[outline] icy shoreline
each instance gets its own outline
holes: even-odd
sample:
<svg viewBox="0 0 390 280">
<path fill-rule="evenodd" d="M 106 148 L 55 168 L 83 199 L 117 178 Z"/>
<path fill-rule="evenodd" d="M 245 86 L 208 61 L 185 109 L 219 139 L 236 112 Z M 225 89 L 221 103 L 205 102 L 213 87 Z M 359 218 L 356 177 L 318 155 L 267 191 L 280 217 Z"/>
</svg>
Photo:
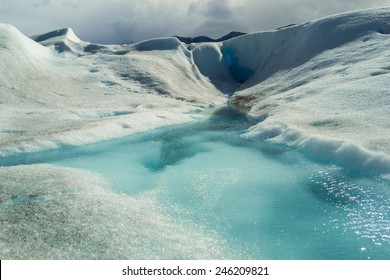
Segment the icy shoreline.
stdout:
<svg viewBox="0 0 390 280">
<path fill-rule="evenodd" d="M 223 247 L 223 241 L 206 233 L 197 225 L 181 225 L 164 212 L 154 199 L 157 194 L 151 193 L 136 197 L 125 196 L 112 192 L 106 179 L 102 176 L 86 171 L 43 164 L 0 168 L 1 184 L 0 202 L 1 202 L 0 253 L 1 259 L 172 259 L 176 258 L 187 259 L 223 259 L 230 255 Z"/>
</svg>

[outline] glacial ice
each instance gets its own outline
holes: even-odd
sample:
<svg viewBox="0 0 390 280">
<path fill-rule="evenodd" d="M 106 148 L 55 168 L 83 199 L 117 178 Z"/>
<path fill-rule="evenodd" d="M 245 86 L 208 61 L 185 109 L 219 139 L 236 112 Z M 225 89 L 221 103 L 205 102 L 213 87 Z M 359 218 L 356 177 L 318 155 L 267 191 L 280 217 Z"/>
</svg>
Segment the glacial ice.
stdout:
<svg viewBox="0 0 390 280">
<path fill-rule="evenodd" d="M 390 165 L 389 89 L 390 57 L 390 8 L 382 8 L 345 13 L 272 31 L 245 35 L 222 42 L 186 45 L 173 38 L 160 38 L 131 45 L 101 45 L 81 41 L 70 28 L 33 37 L 37 42 L 25 36 L 12 26 L 0 23 L 0 163 L 1 231 L 0 257 L 5 258 L 170 258 L 287 258 L 284 252 L 289 251 L 291 258 L 385 258 L 389 255 L 388 196 Z M 119 137 L 125 139 L 138 150 L 129 147 L 126 153 L 115 148 Z M 216 111 L 228 101 L 230 106 L 248 118 L 249 122 L 229 111 Z M 139 142 L 122 137 L 145 137 Z M 128 176 L 128 169 L 144 176 Z M 201 127 L 205 119 L 213 128 Z M 109 150 L 117 160 L 108 160 Z M 302 231 L 311 238 L 302 240 Z M 177 130 L 169 126 L 182 124 Z M 94 147 L 101 149 L 100 158 Z M 263 246 L 266 239 L 272 246 Z M 104 141 L 96 146 L 86 145 Z"/>
<path fill-rule="evenodd" d="M 270 32 L 250 34 L 224 42 L 222 46 L 234 50 L 234 55 L 239 58 L 239 67 L 252 69 L 255 73 L 250 79 L 237 89 L 230 102 L 235 107 L 262 121 L 250 129 L 246 136 L 264 138 L 271 142 L 290 146 L 318 159 L 330 160 L 346 166 L 380 172 L 390 172 L 390 147 L 388 139 L 390 134 L 388 122 L 389 108 L 388 66 L 390 65 L 390 41 L 387 33 L 378 31 L 389 30 L 389 8 L 384 8 L 336 15 L 315 21 Z"/>
<path fill-rule="evenodd" d="M 173 258 L 204 258 L 337 259 L 385 259 L 390 249 L 388 225 L 389 204 L 388 193 L 389 179 L 341 168 L 331 164 L 310 161 L 301 154 L 293 150 L 250 139 L 243 139 L 240 135 L 251 124 L 243 116 L 228 108 L 217 112 L 205 121 L 160 129 L 130 137 L 86 146 L 39 153 L 25 157 L 20 156 L 4 161 L 10 165 L 23 164 L 16 167 L 1 168 L 6 177 L 4 190 L 13 189 L 4 200 L 6 206 L 5 216 L 23 215 L 24 207 L 39 207 L 47 215 L 52 215 L 52 204 L 61 209 L 71 203 L 71 207 L 79 210 L 78 216 L 71 212 L 75 224 L 46 218 L 54 228 L 64 226 L 67 232 L 79 223 L 98 232 L 91 237 L 88 231 L 84 233 L 82 245 L 88 253 L 80 254 L 79 237 L 75 240 L 63 238 L 54 239 L 49 245 L 56 248 L 70 244 L 69 249 L 60 254 L 53 250 L 45 256 L 41 251 L 45 245 L 45 239 L 36 245 L 36 251 L 21 255 L 33 258 L 88 258 L 89 254 L 94 258 Z M 121 230 L 112 237 L 131 244 L 132 249 L 118 249 L 100 228 L 93 227 L 84 221 L 85 207 L 91 207 L 88 201 L 91 194 L 86 196 L 83 190 L 88 185 L 88 193 L 102 192 L 100 197 L 91 199 L 98 200 L 99 211 L 106 213 L 109 206 L 137 213 L 139 204 L 147 203 L 147 212 L 142 213 L 152 220 L 147 220 L 120 215 L 120 210 L 109 214 L 112 220 L 98 220 L 114 231 L 121 223 L 116 216 L 120 216 L 129 227 L 136 227 L 138 239 L 130 241 Z M 191 227 L 191 231 L 177 231 L 174 239 L 165 239 L 172 233 L 164 227 L 167 219 L 171 228 Z M 25 167 L 30 167 L 31 176 L 20 178 L 16 175 L 9 179 L 9 172 L 23 171 Z M 149 223 L 163 235 L 155 242 L 156 237 L 144 223 Z M 183 244 L 199 243 L 196 254 Z M 55 234 L 42 227 L 39 236 L 50 236 Z M 96 242 L 107 249 L 103 252 L 96 249 Z M 133 205 L 131 209 L 122 205 L 122 201 Z M 8 256 L 18 258 L 13 250 Z M 26 185 L 26 179 L 31 181 L 32 187 Z M 24 222 L 26 228 L 31 226 L 30 222 Z M 214 246 L 208 254 L 207 246 Z M 68 180 L 62 177 L 68 173 Z M 22 244 L 34 241 L 28 239 Z M 73 190 L 80 185 L 81 190 Z M 99 185 L 94 178 L 101 180 Z M 80 196 L 76 201 L 74 195 Z M 111 196 L 113 201 L 107 201 Z"/>
<path fill-rule="evenodd" d="M 223 249 L 223 241 L 203 232 L 203 229 L 195 225 L 182 225 L 165 214 L 155 202 L 155 195 L 151 193 L 133 198 L 113 193 L 103 177 L 84 171 L 66 168 L 60 168 L 49 165 L 32 165 L 1 168 L 1 229 L 0 254 L 3 259 L 142 259 L 164 259 L 183 258 L 188 259 L 225 258 L 230 254 Z M 16 201 L 22 193 L 32 201 Z M 37 201 L 36 197 L 49 197 L 53 197 L 44 201 Z"/>
</svg>

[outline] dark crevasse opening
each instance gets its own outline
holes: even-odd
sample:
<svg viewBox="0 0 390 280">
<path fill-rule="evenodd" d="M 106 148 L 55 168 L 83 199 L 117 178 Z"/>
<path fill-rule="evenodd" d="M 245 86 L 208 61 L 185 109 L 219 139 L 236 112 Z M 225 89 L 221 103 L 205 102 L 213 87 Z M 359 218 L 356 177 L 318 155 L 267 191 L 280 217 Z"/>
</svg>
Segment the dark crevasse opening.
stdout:
<svg viewBox="0 0 390 280">
<path fill-rule="evenodd" d="M 64 36 L 65 35 L 69 32 L 69 28 L 62 28 L 64 29 L 57 30 L 44 34 L 38 36 L 33 39 L 37 42 L 40 42 L 56 37 Z"/>
<path fill-rule="evenodd" d="M 54 44 L 55 48 L 55 50 L 56 50 L 60 53 L 66 52 L 70 52 L 72 51 L 70 47 L 65 43 L 63 42 L 59 42 L 61 43 L 56 43 Z"/>
<path fill-rule="evenodd" d="M 240 83 L 243 83 L 250 79 L 253 75 L 255 71 L 247 67 L 244 67 L 239 64 L 239 57 L 235 54 L 234 50 L 230 47 L 223 46 L 221 49 L 221 52 L 228 68 L 231 74 L 236 81 Z"/>
</svg>

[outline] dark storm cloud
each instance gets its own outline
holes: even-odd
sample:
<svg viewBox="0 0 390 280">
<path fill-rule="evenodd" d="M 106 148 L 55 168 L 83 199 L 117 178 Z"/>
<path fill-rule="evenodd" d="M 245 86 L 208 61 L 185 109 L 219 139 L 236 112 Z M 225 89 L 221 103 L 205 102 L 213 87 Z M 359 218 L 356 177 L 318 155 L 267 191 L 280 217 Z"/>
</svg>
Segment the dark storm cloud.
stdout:
<svg viewBox="0 0 390 280">
<path fill-rule="evenodd" d="M 107 43 L 119 43 L 131 41 L 137 41 L 156 37 L 177 35 L 188 36 L 205 35 L 213 37 L 218 37 L 232 30 L 248 32 L 252 32 L 270 29 L 291 23 L 300 23 L 335 13 L 351 10 L 382 6 L 390 6 L 390 0 L 290 0 L 147 0 L 32 0 L 0 0 L 0 22 L 11 23 L 27 35 L 31 35 L 45 32 L 64 27 L 71 27 L 81 39 L 89 41 Z"/>
</svg>

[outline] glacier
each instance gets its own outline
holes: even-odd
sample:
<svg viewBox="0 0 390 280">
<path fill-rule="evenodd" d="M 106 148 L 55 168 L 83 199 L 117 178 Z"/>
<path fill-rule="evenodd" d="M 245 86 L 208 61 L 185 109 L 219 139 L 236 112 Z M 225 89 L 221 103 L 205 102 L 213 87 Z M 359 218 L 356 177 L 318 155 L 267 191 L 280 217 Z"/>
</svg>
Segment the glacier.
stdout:
<svg viewBox="0 0 390 280">
<path fill-rule="evenodd" d="M 248 34 L 220 42 L 184 44 L 176 38 L 158 38 L 127 45 L 101 45 L 80 40 L 70 27 L 28 38 L 12 26 L 0 23 L 0 199 L 0 258 L 5 259 L 192 259 L 266 258 L 279 259 L 387 259 L 390 251 L 389 228 L 390 144 L 389 140 L 390 7 L 345 13 L 271 31 Z"/>
</svg>

